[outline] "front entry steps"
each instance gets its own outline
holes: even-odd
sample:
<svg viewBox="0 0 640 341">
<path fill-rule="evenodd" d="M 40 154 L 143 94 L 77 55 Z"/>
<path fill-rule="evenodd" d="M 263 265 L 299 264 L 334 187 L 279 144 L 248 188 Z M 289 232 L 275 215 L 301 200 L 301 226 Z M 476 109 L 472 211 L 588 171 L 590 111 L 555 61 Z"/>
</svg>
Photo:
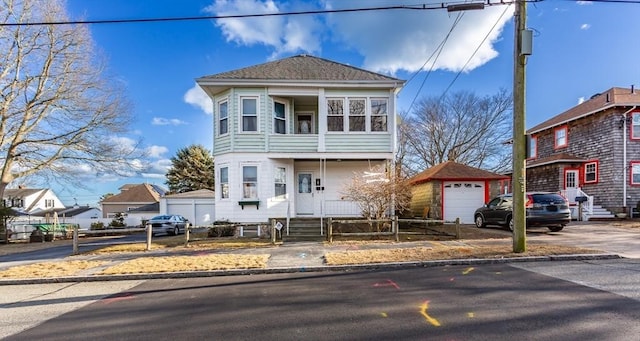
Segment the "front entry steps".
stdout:
<svg viewBox="0 0 640 341">
<path fill-rule="evenodd" d="M 326 240 L 326 220 L 322 222 L 320 218 L 290 218 L 289 223 L 288 235 L 287 236 L 286 218 L 278 218 L 277 220 L 283 224 L 281 232 L 283 242 L 317 241 L 318 242 Z M 321 224 L 325 225 L 321 230 Z"/>
</svg>

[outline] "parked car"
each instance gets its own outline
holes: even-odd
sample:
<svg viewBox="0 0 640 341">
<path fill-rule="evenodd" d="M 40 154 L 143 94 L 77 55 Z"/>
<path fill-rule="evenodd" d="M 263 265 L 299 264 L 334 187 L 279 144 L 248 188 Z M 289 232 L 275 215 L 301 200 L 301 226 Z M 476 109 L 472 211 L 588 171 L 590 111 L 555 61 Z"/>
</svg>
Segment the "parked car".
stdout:
<svg viewBox="0 0 640 341">
<path fill-rule="evenodd" d="M 547 226 L 551 231 L 556 232 L 562 230 L 571 220 L 571 214 L 567 199 L 558 193 L 546 192 L 530 192 L 526 194 L 525 206 L 527 226 Z M 505 194 L 492 199 L 482 207 L 477 209 L 474 214 L 475 225 L 479 228 L 483 228 L 487 225 L 495 225 L 506 226 L 513 232 L 513 222 L 512 215 L 513 199 L 512 194 Z"/>
<path fill-rule="evenodd" d="M 152 228 L 152 233 L 154 236 L 159 233 L 165 233 L 171 235 L 177 235 L 184 232 L 187 226 L 188 220 L 180 215 L 161 215 L 151 218 L 146 224 L 150 224 Z"/>
</svg>

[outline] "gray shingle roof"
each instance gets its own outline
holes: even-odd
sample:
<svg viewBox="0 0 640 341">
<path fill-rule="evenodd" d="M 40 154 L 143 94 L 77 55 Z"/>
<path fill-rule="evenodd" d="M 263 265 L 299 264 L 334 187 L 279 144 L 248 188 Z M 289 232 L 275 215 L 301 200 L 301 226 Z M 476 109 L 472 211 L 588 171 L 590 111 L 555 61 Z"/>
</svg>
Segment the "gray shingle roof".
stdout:
<svg viewBox="0 0 640 341">
<path fill-rule="evenodd" d="M 197 81 L 232 80 L 263 80 L 312 81 L 369 81 L 373 82 L 377 81 L 405 83 L 401 80 L 348 65 L 309 55 L 299 55 L 257 65 L 203 77 Z"/>
</svg>

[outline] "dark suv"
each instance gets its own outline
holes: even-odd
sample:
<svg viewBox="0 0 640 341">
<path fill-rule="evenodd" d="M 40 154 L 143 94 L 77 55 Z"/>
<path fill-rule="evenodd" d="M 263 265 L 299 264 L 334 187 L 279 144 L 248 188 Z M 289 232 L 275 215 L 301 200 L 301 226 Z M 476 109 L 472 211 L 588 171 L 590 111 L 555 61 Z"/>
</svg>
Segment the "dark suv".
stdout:
<svg viewBox="0 0 640 341">
<path fill-rule="evenodd" d="M 545 192 L 531 192 L 526 194 L 526 201 L 525 205 L 527 226 L 547 226 L 551 231 L 556 232 L 562 230 L 571 220 L 571 214 L 567 199 L 557 193 Z M 487 225 L 499 225 L 508 227 L 513 232 L 512 208 L 513 206 L 513 199 L 512 194 L 505 194 L 494 198 L 482 207 L 477 209 L 474 214 L 474 220 L 477 227 L 481 228 Z"/>
</svg>

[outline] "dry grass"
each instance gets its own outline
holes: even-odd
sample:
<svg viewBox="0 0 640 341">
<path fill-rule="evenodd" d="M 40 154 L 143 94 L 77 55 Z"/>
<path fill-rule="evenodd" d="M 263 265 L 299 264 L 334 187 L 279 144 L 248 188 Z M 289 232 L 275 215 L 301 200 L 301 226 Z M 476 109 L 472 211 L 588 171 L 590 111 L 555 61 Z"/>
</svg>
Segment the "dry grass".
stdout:
<svg viewBox="0 0 640 341">
<path fill-rule="evenodd" d="M 47 262 L 13 267 L 0 271 L 0 278 L 45 278 L 71 276 L 76 275 L 82 271 L 102 266 L 109 262 L 103 261 L 74 260 L 74 261 Z"/>
<path fill-rule="evenodd" d="M 599 253 L 601 251 L 573 247 L 550 245 L 529 245 L 526 253 L 512 253 L 512 246 L 504 245 L 489 245 L 487 246 L 448 246 L 422 247 L 364 250 L 360 250 L 339 252 L 329 252 L 325 254 L 325 261 L 327 265 L 341 265 L 364 264 L 394 262 L 408 262 L 453 259 L 478 258 L 498 258 L 573 254 Z"/>
<path fill-rule="evenodd" d="M 152 250 L 167 250 L 178 251 L 187 249 L 192 250 L 222 249 L 237 248 L 256 248 L 273 246 L 267 241 L 234 238 L 232 239 L 217 239 L 199 240 L 191 241 L 186 246 L 184 236 L 174 236 L 156 240 L 150 244 Z M 133 253 L 146 251 L 146 243 L 133 243 L 129 244 L 120 244 L 112 245 L 83 253 L 93 255 L 102 254 L 125 253 Z"/>
<path fill-rule="evenodd" d="M 215 255 L 191 256 L 146 257 L 130 260 L 108 268 L 100 272 L 101 275 L 122 274 L 152 273 L 167 272 L 202 271 L 237 269 L 250 269 L 254 268 L 261 269 L 266 267 L 267 261 L 270 255 L 213 254 Z"/>
</svg>

